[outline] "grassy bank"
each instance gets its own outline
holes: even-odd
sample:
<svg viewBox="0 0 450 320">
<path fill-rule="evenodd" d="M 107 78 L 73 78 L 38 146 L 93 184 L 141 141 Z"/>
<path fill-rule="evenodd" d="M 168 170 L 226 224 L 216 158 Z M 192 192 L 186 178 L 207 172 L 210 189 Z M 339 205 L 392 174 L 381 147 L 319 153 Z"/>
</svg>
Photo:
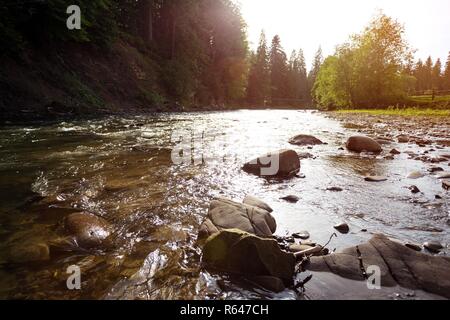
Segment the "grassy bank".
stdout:
<svg viewBox="0 0 450 320">
<path fill-rule="evenodd" d="M 450 109 L 443 109 L 421 108 L 390 108 L 386 109 L 356 109 L 338 110 L 337 113 L 348 114 L 359 114 L 380 115 L 403 116 L 427 116 L 446 117 L 450 117 Z"/>
</svg>

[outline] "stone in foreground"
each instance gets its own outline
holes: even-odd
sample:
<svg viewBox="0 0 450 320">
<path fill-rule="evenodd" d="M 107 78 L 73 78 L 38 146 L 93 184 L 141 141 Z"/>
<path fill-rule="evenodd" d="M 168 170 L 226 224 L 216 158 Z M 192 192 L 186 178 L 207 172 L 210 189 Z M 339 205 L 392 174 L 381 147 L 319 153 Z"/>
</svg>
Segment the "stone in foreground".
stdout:
<svg viewBox="0 0 450 320">
<path fill-rule="evenodd" d="M 292 286 L 296 260 L 293 254 L 282 251 L 276 241 L 272 239 L 264 239 L 236 229 L 224 230 L 208 238 L 203 248 L 202 262 L 207 269 L 237 275 L 255 277 L 272 277 L 280 279 L 285 286 Z M 281 291 L 285 288 L 280 288 L 276 291 Z"/>
<path fill-rule="evenodd" d="M 323 144 L 323 142 L 315 137 L 310 135 L 305 135 L 301 134 L 303 135 L 298 135 L 294 137 L 289 140 L 289 143 L 294 145 L 303 146 L 319 145 Z"/>
<path fill-rule="evenodd" d="M 382 148 L 380 144 L 376 141 L 368 137 L 362 136 L 353 136 L 348 139 L 348 140 L 346 144 L 347 149 L 351 151 L 358 152 L 364 152 L 380 153 L 382 152 Z"/>
<path fill-rule="evenodd" d="M 449 275 L 450 265 L 450 257 L 436 256 L 429 255 L 417 252 L 408 248 L 401 244 L 390 240 L 385 235 L 376 235 L 367 243 L 346 249 L 341 252 L 322 257 L 312 257 L 306 268 L 311 271 L 326 272 L 330 272 L 345 278 L 354 280 L 367 281 L 361 270 L 361 264 L 366 271 L 369 266 L 379 266 L 381 270 L 381 285 L 387 287 L 399 286 L 411 289 L 419 289 L 445 297 L 450 299 L 450 279 Z"/>
<path fill-rule="evenodd" d="M 242 203 L 244 204 L 239 203 L 223 198 L 217 198 L 211 202 L 207 217 L 201 226 L 199 232 L 199 240 L 202 240 L 225 229 L 239 229 L 245 232 L 262 237 L 271 237 L 276 230 L 276 222 L 270 212 L 261 208 L 267 207 L 270 208 L 267 204 L 255 198 L 252 203 L 260 205 L 258 207 Z"/>
<path fill-rule="evenodd" d="M 281 150 L 276 152 L 270 153 L 253 160 L 245 164 L 242 169 L 246 172 L 252 174 L 259 176 L 270 178 L 290 178 L 294 176 L 299 173 L 300 169 L 300 160 L 298 155 L 295 151 L 291 150 Z"/>
</svg>

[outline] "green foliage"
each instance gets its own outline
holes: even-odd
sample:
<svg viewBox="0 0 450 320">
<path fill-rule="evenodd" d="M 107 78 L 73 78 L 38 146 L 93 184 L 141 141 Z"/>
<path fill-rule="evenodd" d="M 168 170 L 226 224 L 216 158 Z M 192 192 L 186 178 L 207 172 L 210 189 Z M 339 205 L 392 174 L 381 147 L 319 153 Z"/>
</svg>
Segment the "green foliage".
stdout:
<svg viewBox="0 0 450 320">
<path fill-rule="evenodd" d="M 427 116 L 446 117 L 450 117 L 450 110 L 448 109 L 438 110 L 440 109 L 422 108 L 406 108 L 390 107 L 386 109 L 370 109 L 348 110 L 339 110 L 338 113 L 360 113 L 374 115 L 405 116 Z"/>
<path fill-rule="evenodd" d="M 328 59 L 319 72 L 313 90 L 313 94 L 317 103 L 327 106 L 346 107 L 368 107 L 385 106 L 402 101 L 405 95 L 405 89 L 411 80 L 402 74 L 403 66 L 410 57 L 411 53 L 403 35 L 404 31 L 402 26 L 396 21 L 383 14 L 379 14 L 361 34 L 353 36 L 351 42 L 338 47 L 334 56 Z"/>
</svg>

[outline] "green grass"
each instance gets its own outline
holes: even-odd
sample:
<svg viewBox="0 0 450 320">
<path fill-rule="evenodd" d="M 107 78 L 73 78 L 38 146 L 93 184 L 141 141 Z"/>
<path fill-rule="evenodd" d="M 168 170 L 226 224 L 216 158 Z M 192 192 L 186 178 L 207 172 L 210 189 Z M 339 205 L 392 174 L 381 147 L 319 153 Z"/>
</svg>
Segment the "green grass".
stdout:
<svg viewBox="0 0 450 320">
<path fill-rule="evenodd" d="M 348 114 L 358 114 L 381 115 L 404 116 L 429 116 L 446 117 L 450 117 L 450 109 L 442 109 L 420 108 L 390 108 L 386 109 L 356 109 L 338 110 L 337 113 Z"/>
</svg>

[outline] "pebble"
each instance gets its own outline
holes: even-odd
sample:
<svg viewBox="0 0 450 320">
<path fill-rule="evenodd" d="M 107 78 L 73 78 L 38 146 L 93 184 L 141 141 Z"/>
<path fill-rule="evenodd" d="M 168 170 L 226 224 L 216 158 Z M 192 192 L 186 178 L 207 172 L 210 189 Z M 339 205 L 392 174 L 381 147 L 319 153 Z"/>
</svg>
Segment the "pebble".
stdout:
<svg viewBox="0 0 450 320">
<path fill-rule="evenodd" d="M 334 226 L 334 228 L 340 232 L 344 234 L 345 234 L 349 233 L 350 229 L 347 223 L 341 223 Z"/>
<path fill-rule="evenodd" d="M 300 198 L 294 195 L 288 195 L 290 196 L 282 197 L 281 200 L 284 200 L 291 203 L 297 203 L 300 199 Z"/>
<path fill-rule="evenodd" d="M 439 251 L 443 249 L 443 245 L 441 243 L 434 241 L 424 242 L 424 247 L 428 250 L 434 253 L 438 253 Z"/>
<path fill-rule="evenodd" d="M 310 235 L 308 231 L 300 231 L 302 232 L 294 233 L 292 236 L 295 238 L 305 240 L 310 238 Z"/>
<path fill-rule="evenodd" d="M 414 194 L 420 193 L 421 192 L 419 188 L 417 186 L 413 185 L 414 186 L 409 187 L 409 190 Z"/>
<path fill-rule="evenodd" d="M 343 190 L 342 188 L 338 187 L 329 187 L 325 190 L 327 191 L 336 192 L 342 192 Z"/>
<path fill-rule="evenodd" d="M 442 183 L 442 187 L 446 190 L 448 190 L 446 191 L 450 190 L 450 180 L 444 180 Z"/>
<path fill-rule="evenodd" d="M 371 182 L 378 182 L 387 181 L 387 178 L 383 176 L 367 176 L 363 179 L 366 181 Z"/>
</svg>

